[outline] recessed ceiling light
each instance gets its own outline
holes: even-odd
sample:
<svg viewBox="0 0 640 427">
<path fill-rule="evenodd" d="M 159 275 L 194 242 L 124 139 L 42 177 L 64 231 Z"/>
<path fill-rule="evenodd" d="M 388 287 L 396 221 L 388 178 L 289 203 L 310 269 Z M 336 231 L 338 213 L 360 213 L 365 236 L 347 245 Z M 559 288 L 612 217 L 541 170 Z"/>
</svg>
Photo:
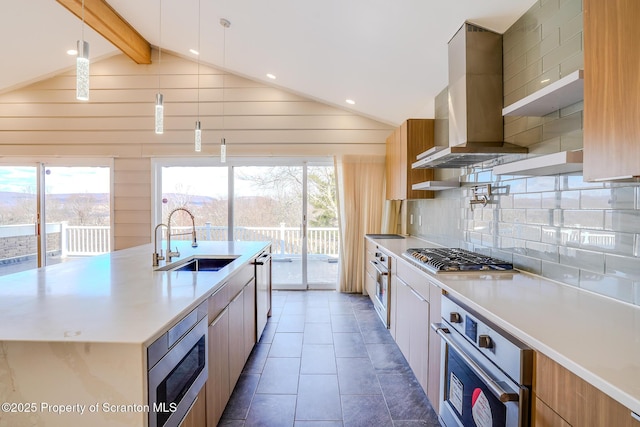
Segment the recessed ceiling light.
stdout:
<svg viewBox="0 0 640 427">
<path fill-rule="evenodd" d="M 73 56 L 77 55 L 78 51 L 74 49 L 70 49 L 66 51 L 67 54 L 71 56 Z"/>
<path fill-rule="evenodd" d="M 199 55 L 199 52 L 197 50 L 193 49 L 189 49 L 190 52 L 195 55 Z"/>
<path fill-rule="evenodd" d="M 545 83 L 550 81 L 550 79 L 548 78 L 540 81 L 542 82 L 540 83 Z"/>
<path fill-rule="evenodd" d="M 276 76 L 274 74 L 268 73 L 267 72 L 266 76 L 271 79 L 276 79 Z"/>
<path fill-rule="evenodd" d="M 355 103 L 355 101 L 351 99 L 346 99 L 346 101 L 345 102 L 351 105 L 354 105 Z"/>
</svg>

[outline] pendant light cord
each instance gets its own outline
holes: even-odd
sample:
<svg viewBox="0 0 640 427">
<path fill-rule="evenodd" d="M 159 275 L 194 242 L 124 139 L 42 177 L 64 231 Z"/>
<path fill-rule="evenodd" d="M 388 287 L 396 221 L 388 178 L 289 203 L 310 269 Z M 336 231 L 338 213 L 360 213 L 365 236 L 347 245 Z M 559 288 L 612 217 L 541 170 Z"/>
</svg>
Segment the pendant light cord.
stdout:
<svg viewBox="0 0 640 427">
<path fill-rule="evenodd" d="M 200 31 L 200 26 L 201 20 L 200 15 L 201 9 L 201 1 L 199 0 L 198 3 L 198 44 L 197 42 L 198 48 L 197 71 L 198 74 L 197 79 L 197 112 L 198 122 L 200 119 L 199 115 L 200 93 L 199 94 L 200 87 L 200 54 L 201 56 L 200 47 L 201 38 Z"/>
<path fill-rule="evenodd" d="M 226 71 L 226 32 L 228 25 L 223 25 L 223 74 L 222 78 L 223 83 L 222 98 L 222 129 L 223 137 L 224 139 L 225 127 L 225 105 Z"/>
<path fill-rule="evenodd" d="M 159 33 L 158 54 L 158 92 L 160 92 L 160 68 L 162 52 L 162 0 L 159 0 L 160 9 L 159 12 Z"/>
<path fill-rule="evenodd" d="M 85 5 L 84 0 L 82 0 L 82 9 L 81 13 L 82 21 L 81 34 L 82 42 L 84 42 L 84 34 L 85 16 Z"/>
</svg>

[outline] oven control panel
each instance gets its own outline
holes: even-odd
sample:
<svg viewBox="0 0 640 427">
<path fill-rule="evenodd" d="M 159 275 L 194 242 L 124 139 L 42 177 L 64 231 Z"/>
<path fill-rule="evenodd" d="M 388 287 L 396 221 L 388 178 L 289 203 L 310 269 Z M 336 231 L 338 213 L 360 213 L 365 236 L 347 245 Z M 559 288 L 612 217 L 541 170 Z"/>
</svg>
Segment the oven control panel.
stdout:
<svg viewBox="0 0 640 427">
<path fill-rule="evenodd" d="M 519 341 L 509 336 L 506 332 L 483 317 L 475 313 L 466 306 L 446 295 L 441 301 L 442 319 L 448 328 L 457 331 L 456 335 L 470 343 L 494 363 L 505 368 L 508 375 L 518 375 L 520 368 L 521 349 L 529 348 Z"/>
</svg>

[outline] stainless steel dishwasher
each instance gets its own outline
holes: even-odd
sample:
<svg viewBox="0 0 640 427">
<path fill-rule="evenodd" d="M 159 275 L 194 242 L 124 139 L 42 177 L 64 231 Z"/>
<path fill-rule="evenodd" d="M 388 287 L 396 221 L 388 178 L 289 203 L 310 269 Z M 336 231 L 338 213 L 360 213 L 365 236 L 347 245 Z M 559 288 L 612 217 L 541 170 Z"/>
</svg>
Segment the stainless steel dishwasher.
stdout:
<svg viewBox="0 0 640 427">
<path fill-rule="evenodd" d="M 255 259 L 254 263 L 255 267 L 256 289 L 256 311 L 257 333 L 257 340 L 258 342 L 266 326 L 267 318 L 271 316 L 271 298 L 272 282 L 271 277 L 272 257 L 270 251 L 265 251 Z"/>
</svg>

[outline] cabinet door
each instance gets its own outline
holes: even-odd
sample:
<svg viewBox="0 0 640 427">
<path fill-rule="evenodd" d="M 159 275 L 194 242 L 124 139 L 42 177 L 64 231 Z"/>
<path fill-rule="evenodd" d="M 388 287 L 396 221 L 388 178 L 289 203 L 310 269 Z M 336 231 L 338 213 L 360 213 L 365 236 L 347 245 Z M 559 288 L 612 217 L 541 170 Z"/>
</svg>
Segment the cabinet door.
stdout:
<svg viewBox="0 0 640 427">
<path fill-rule="evenodd" d="M 206 399 L 206 387 L 203 387 L 196 397 L 196 400 L 181 422 L 179 427 L 200 427 L 205 426 L 207 422 L 206 419 L 207 414 Z"/>
<path fill-rule="evenodd" d="M 243 304 L 244 302 L 244 317 L 243 321 L 244 329 L 244 361 L 246 362 L 256 342 L 256 284 L 255 280 L 251 280 L 244 289 Z"/>
<path fill-rule="evenodd" d="M 533 411 L 533 421 L 532 425 L 536 427 L 571 427 L 571 424 L 570 424 L 556 413 L 550 408 L 541 400 L 537 397 L 533 403 L 534 406 Z"/>
<path fill-rule="evenodd" d="M 206 383 L 206 391 L 207 423 L 207 427 L 216 427 L 230 396 L 231 390 L 229 379 L 229 311 L 226 307 L 213 322 L 209 325 L 208 332 L 208 364 L 208 379 Z"/>
<path fill-rule="evenodd" d="M 409 309 L 411 318 L 410 322 L 411 326 L 410 333 L 410 349 L 409 364 L 422 387 L 426 391 L 428 386 L 429 346 L 429 302 L 409 287 L 411 302 Z"/>
<path fill-rule="evenodd" d="M 640 88 L 637 65 L 640 60 L 640 51 L 637 44 L 640 39 L 640 0 L 583 0 L 584 30 L 584 171 L 584 180 L 603 180 L 621 177 L 640 175 L 640 145 L 637 140 L 640 133 L 640 104 L 639 100 Z"/>
<path fill-rule="evenodd" d="M 412 317 L 411 314 L 412 301 L 413 297 L 410 288 L 403 280 L 396 276 L 396 284 L 397 296 L 396 303 L 397 307 L 395 319 L 396 319 L 396 335 L 395 339 L 397 344 L 407 361 L 410 361 L 410 350 L 411 328 Z"/>
<path fill-rule="evenodd" d="M 429 327 L 429 357 L 427 395 L 437 414 L 439 410 L 440 394 L 440 377 L 441 355 L 441 340 L 437 333 Z M 441 323 L 441 308 L 442 289 L 432 283 L 429 283 L 429 300 L 430 304 L 429 311 L 430 323 Z"/>
<path fill-rule="evenodd" d="M 229 379 L 230 389 L 233 390 L 244 366 L 245 360 L 244 356 L 245 352 L 244 329 L 244 289 L 229 303 L 229 343 L 228 347 L 229 357 Z"/>
</svg>

